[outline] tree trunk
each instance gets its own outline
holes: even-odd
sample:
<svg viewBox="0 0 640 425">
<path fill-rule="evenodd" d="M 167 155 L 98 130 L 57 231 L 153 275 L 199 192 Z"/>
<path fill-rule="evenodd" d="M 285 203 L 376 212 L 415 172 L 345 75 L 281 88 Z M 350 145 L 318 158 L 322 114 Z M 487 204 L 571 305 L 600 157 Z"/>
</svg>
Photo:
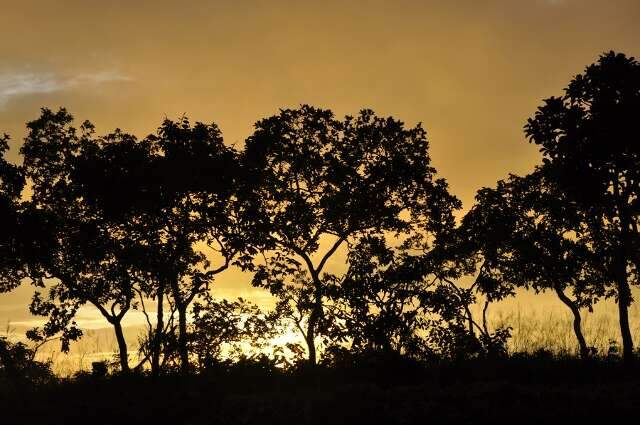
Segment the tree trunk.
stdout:
<svg viewBox="0 0 640 425">
<path fill-rule="evenodd" d="M 482 312 L 482 323 L 484 335 L 487 337 L 490 335 L 488 327 L 487 313 L 489 305 L 489 301 L 485 299 L 485 301 Z"/>
<path fill-rule="evenodd" d="M 573 325 L 574 333 L 578 342 L 580 354 L 581 359 L 587 359 L 589 356 L 589 348 L 584 337 L 581 326 L 581 314 L 577 304 L 566 295 L 559 286 L 554 285 L 554 289 L 556 293 L 559 298 L 571 311 L 573 315 Z"/>
<path fill-rule="evenodd" d="M 310 317 L 306 336 L 305 341 L 307 345 L 308 351 L 308 360 L 309 364 L 312 368 L 316 366 L 317 362 L 317 356 L 315 344 L 315 320 L 312 319 L 313 313 Z"/>
<path fill-rule="evenodd" d="M 127 347 L 123 332 L 122 326 L 120 320 L 114 320 L 113 325 L 114 327 L 119 350 L 119 355 L 121 371 L 124 373 L 129 373 L 130 371 L 128 360 L 128 354 Z"/>
<path fill-rule="evenodd" d="M 617 282 L 618 302 L 619 318 L 623 349 L 623 361 L 625 365 L 630 366 L 634 363 L 634 349 L 628 314 L 628 309 L 631 303 L 631 292 L 628 281 L 627 264 L 629 253 L 634 251 L 631 244 L 631 235 L 633 219 L 628 214 L 628 210 L 620 205 L 617 206 L 621 212 L 620 216 L 622 229 L 621 244 L 617 261 Z M 616 196 L 618 193 L 617 186 L 618 182 L 616 180 Z"/>
<path fill-rule="evenodd" d="M 187 324 L 186 309 L 186 305 L 180 305 L 180 303 L 177 307 L 179 323 L 178 348 L 181 365 L 181 373 L 188 373 L 190 369 L 189 355 L 188 351 L 187 342 Z"/>
<path fill-rule="evenodd" d="M 322 314 L 322 302 L 321 283 L 317 275 L 313 274 L 315 288 L 314 295 L 314 306 L 309 319 L 306 341 L 309 353 L 309 363 L 312 368 L 317 365 L 317 352 L 315 342 L 316 328 Z"/>
<path fill-rule="evenodd" d="M 161 284 L 158 289 L 157 298 L 157 322 L 152 343 L 152 360 L 151 369 L 153 379 L 158 378 L 160 366 L 160 358 L 162 341 L 162 337 L 164 325 L 163 303 L 164 299 L 164 284 Z"/>
<path fill-rule="evenodd" d="M 619 318 L 623 347 L 623 362 L 627 365 L 631 365 L 634 359 L 633 344 L 629 321 L 628 310 L 631 298 L 630 290 L 626 276 L 626 269 L 625 274 L 620 276 L 618 282 L 618 302 Z"/>
<path fill-rule="evenodd" d="M 473 323 L 473 317 L 468 305 L 465 305 L 464 308 L 466 312 L 467 317 L 468 327 L 469 336 L 475 338 L 475 333 Z"/>
</svg>

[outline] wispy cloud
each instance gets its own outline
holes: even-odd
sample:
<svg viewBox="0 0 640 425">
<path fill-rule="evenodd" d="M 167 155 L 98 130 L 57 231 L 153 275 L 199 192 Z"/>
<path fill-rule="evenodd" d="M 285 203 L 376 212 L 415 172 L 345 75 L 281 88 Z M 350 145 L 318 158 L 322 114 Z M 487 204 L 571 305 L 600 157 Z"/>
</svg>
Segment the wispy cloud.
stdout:
<svg viewBox="0 0 640 425">
<path fill-rule="evenodd" d="M 0 72 L 0 107 L 5 106 L 8 102 L 14 98 L 37 94 L 46 94 L 68 90 L 80 86 L 101 84 L 120 81 L 131 81 L 132 77 L 113 71 L 101 71 L 92 73 L 83 73 L 72 76 L 64 76 L 49 72 Z"/>
<path fill-rule="evenodd" d="M 74 320 L 79 327 L 83 329 L 97 329 L 110 328 L 111 326 L 97 309 L 92 306 L 81 306 L 74 319 Z M 16 327 L 18 332 L 34 327 L 42 327 L 47 319 L 34 316 L 23 320 L 13 321 L 10 322 L 10 327 Z M 124 326 L 139 326 L 147 324 L 146 317 L 142 311 L 129 311 L 123 322 Z M 154 324 L 153 315 L 154 312 L 148 311 L 151 315 L 150 319 Z"/>
</svg>

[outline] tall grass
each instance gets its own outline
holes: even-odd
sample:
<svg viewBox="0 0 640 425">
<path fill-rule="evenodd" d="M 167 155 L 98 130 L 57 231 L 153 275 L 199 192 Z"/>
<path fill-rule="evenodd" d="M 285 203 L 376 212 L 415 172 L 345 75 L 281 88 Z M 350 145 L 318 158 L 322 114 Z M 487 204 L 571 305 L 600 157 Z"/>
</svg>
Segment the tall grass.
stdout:
<svg viewBox="0 0 640 425">
<path fill-rule="evenodd" d="M 510 353 L 532 353 L 546 350 L 558 356 L 578 356 L 578 347 L 573 328 L 573 317 L 571 313 L 557 308 L 550 308 L 542 310 L 537 310 L 520 306 L 514 309 L 498 309 L 490 318 L 490 323 L 495 327 L 512 326 L 512 336 L 507 344 Z M 618 319 L 617 305 L 607 302 L 596 306 L 593 312 L 582 310 L 582 328 L 587 344 L 595 349 L 598 354 L 604 356 L 612 354 L 616 347 L 620 347 L 621 341 Z M 632 329 L 633 340 L 637 346 L 640 342 L 640 309 L 638 305 L 632 305 L 629 312 Z"/>
<path fill-rule="evenodd" d="M 573 318 L 568 309 L 551 298 L 539 300 L 534 298 L 528 303 L 526 297 L 509 300 L 491 307 L 488 318 L 491 329 L 509 325 L 512 329 L 512 336 L 508 342 L 509 353 L 534 353 L 543 350 L 550 352 L 557 356 L 577 356 L 578 352 L 577 344 L 573 331 Z M 37 359 L 51 362 L 53 371 L 60 376 L 70 376 L 79 371 L 90 370 L 92 362 L 104 360 L 111 361 L 117 352 L 117 345 L 111 329 L 86 330 L 82 340 L 72 343 L 70 354 L 59 353 L 59 341 L 52 341 L 39 350 Z M 621 341 L 617 315 L 617 306 L 612 302 L 603 302 L 596 305 L 593 312 L 582 311 L 583 332 L 588 344 L 596 349 L 599 355 L 605 356 L 609 355 L 611 347 L 620 346 Z M 634 303 L 629 310 L 633 337 L 635 345 L 640 347 L 640 304 Z M 128 327 L 125 331 L 132 360 L 135 358 L 137 349 L 137 336 L 140 331 L 140 327 Z M 5 334 L 15 337 L 8 324 Z M 474 317 L 482 312 L 475 306 Z"/>
<path fill-rule="evenodd" d="M 101 361 L 112 361 L 118 353 L 118 349 L 117 342 L 111 328 L 107 328 L 96 330 L 92 329 L 84 331 L 81 339 L 71 344 L 69 353 L 64 353 L 60 352 L 60 342 L 56 340 L 52 340 L 39 349 L 36 358 L 36 360 L 50 362 L 53 372 L 57 375 L 63 377 L 69 377 L 80 371 L 90 371 L 92 367 L 92 362 Z M 137 352 L 137 341 L 132 337 L 136 335 L 133 330 L 138 328 L 131 328 L 124 331 L 128 341 L 130 358 L 134 359 Z"/>
</svg>

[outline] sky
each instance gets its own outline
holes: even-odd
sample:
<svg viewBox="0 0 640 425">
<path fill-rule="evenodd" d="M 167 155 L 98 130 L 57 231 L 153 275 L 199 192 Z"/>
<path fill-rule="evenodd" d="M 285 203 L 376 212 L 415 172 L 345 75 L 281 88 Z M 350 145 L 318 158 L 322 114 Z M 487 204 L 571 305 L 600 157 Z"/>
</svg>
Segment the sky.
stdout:
<svg viewBox="0 0 640 425">
<path fill-rule="evenodd" d="M 340 117 L 369 107 L 381 115 L 391 115 L 411 126 L 421 122 L 427 130 L 433 164 L 468 209 L 477 190 L 511 174 L 528 173 L 541 159 L 536 149 L 525 140 L 522 127 L 545 98 L 560 94 L 571 78 L 606 51 L 615 50 L 634 56 L 640 55 L 640 3 L 636 0 L 483 0 L 432 1 L 426 0 L 317 1 L 249 0 L 222 1 L 110 0 L 0 0 L 0 131 L 12 135 L 10 159 L 19 161 L 17 151 L 25 134 L 25 122 L 37 118 L 40 107 L 66 107 L 79 121 L 90 119 L 101 134 L 119 128 L 142 137 L 155 129 L 165 117 L 176 119 L 185 113 L 193 120 L 218 123 L 228 143 L 241 147 L 257 120 L 277 113 L 279 108 L 294 107 L 304 103 L 331 109 Z M 23 287 L 13 293 L 0 295 L 0 323 L 30 320 L 25 308 L 31 289 Z M 231 269 L 216 284 L 223 296 L 249 295 L 256 299 L 266 296 L 248 286 L 248 276 Z M 343 258 L 337 256 L 332 267 L 338 267 Z M 89 316 L 86 326 L 97 326 Z"/>
</svg>

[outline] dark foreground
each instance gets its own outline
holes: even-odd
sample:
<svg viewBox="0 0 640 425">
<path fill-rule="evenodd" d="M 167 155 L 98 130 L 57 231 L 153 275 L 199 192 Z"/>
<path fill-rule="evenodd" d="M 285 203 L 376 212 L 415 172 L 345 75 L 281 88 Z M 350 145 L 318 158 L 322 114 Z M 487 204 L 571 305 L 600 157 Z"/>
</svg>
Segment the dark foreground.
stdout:
<svg viewBox="0 0 640 425">
<path fill-rule="evenodd" d="M 144 376 L 96 378 L 89 375 L 37 387 L 25 383 L 4 383 L 0 390 L 0 424 L 7 424 L 262 424 L 341 424 L 486 423 L 497 424 L 561 423 L 636 422 L 640 416 L 640 369 L 626 369 L 613 362 L 582 363 L 575 360 L 527 360 L 479 361 L 425 368 L 410 364 L 394 365 L 376 364 L 365 367 L 322 370 L 316 372 L 274 373 L 253 365 L 206 373 L 191 377 L 164 376 L 156 381 Z"/>
</svg>

